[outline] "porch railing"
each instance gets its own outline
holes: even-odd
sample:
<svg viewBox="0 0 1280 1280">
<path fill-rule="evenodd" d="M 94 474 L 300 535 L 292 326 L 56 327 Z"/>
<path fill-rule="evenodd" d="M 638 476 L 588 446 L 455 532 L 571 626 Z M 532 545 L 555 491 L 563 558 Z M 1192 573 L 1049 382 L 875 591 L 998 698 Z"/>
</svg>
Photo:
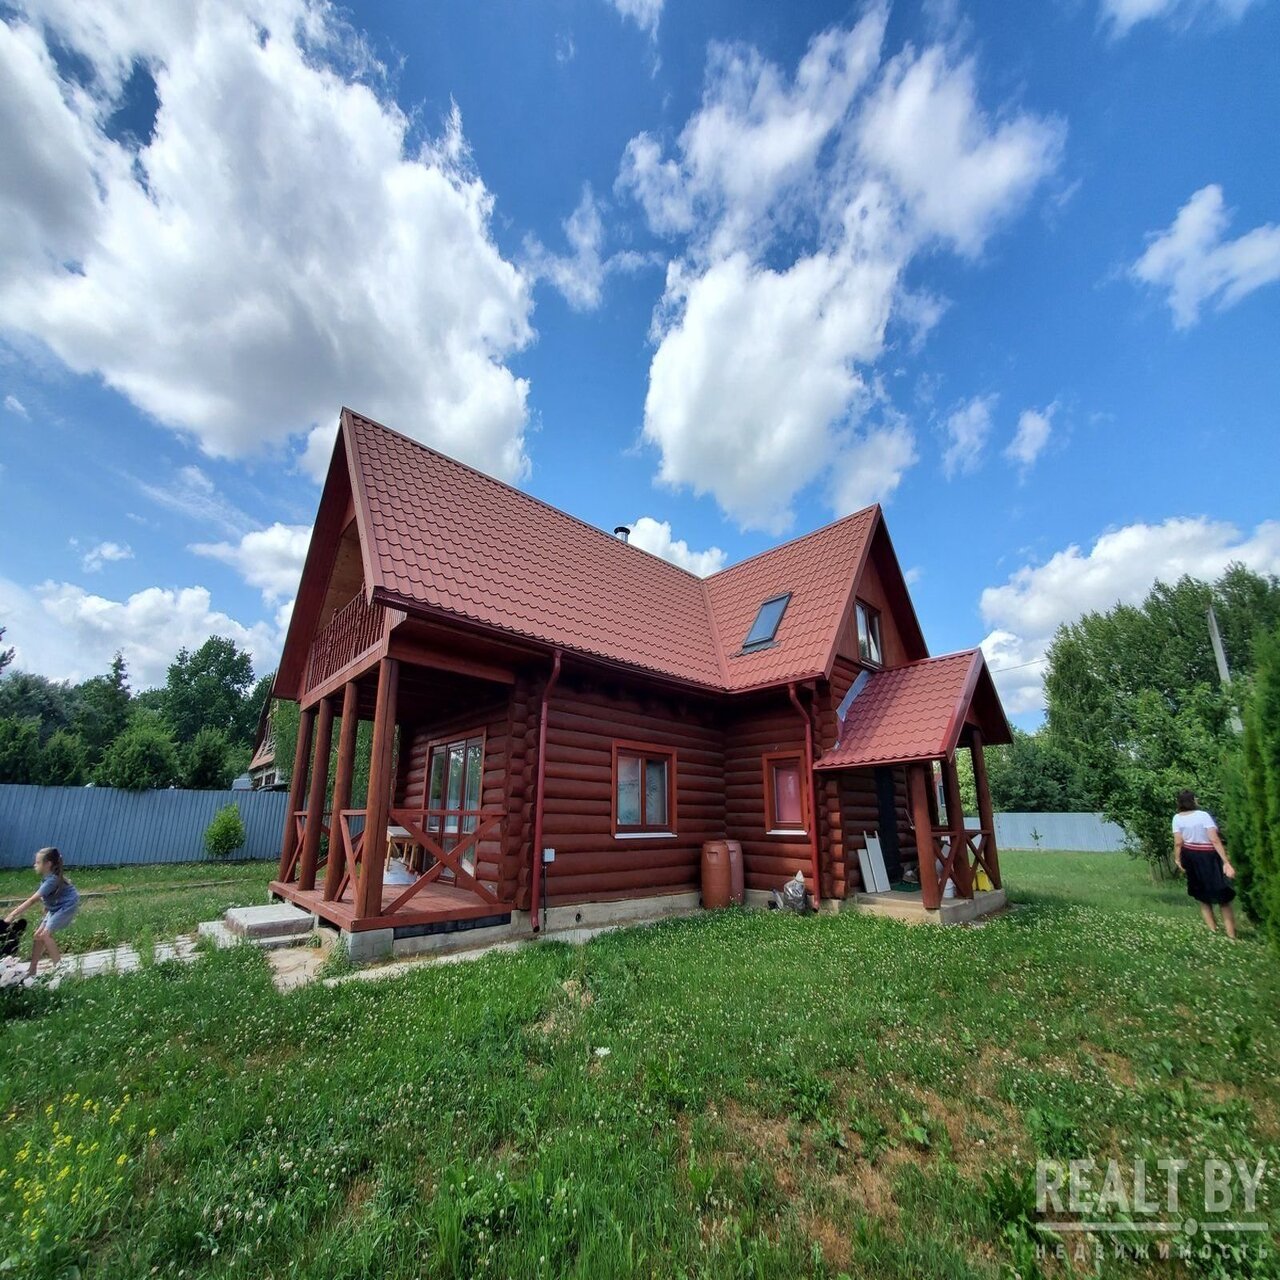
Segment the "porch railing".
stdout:
<svg viewBox="0 0 1280 1280">
<path fill-rule="evenodd" d="M 474 894 L 483 902 L 497 906 L 502 901 L 485 881 L 476 876 L 480 843 L 495 836 L 504 816 L 502 810 L 408 808 L 392 807 L 387 815 L 389 823 L 407 833 L 405 837 L 394 837 L 389 831 L 384 839 L 400 839 L 413 847 L 418 877 L 380 911 L 384 915 L 393 915 L 425 887 L 442 879 Z M 355 831 L 352 824 L 358 820 L 363 826 L 366 810 L 342 810 L 338 816 L 338 830 L 344 852 L 344 872 L 337 894 L 340 899 L 348 885 L 357 877 L 367 841 L 366 830 Z"/>
<path fill-rule="evenodd" d="M 368 603 L 362 590 L 354 598 L 337 611 L 324 629 L 315 637 L 309 656 L 306 680 L 307 691 L 317 687 L 377 644 L 383 633 L 385 611 L 382 606 Z"/>
<path fill-rule="evenodd" d="M 951 828 L 934 827 L 932 833 L 938 890 L 941 895 L 949 878 L 954 882 L 958 896 L 969 898 L 973 896 L 979 870 L 983 871 L 995 889 L 1001 886 L 998 863 L 991 853 L 994 847 L 994 832 L 986 829 L 966 828 L 962 840 L 957 841 Z M 936 870 L 936 862 L 941 862 L 941 871 Z M 922 879 L 927 873 L 925 869 L 920 869 Z"/>
</svg>

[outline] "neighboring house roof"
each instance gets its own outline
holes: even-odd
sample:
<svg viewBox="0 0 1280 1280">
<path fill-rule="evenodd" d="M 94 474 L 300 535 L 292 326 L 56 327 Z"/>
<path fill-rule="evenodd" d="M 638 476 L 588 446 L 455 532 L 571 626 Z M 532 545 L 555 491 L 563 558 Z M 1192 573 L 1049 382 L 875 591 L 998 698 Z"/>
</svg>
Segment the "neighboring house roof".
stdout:
<svg viewBox="0 0 1280 1280">
<path fill-rule="evenodd" d="M 405 609 L 443 614 L 708 688 L 740 690 L 828 674 L 857 579 L 882 516 L 874 506 L 703 579 L 345 408 L 341 423 L 372 594 Z M 743 655 L 741 645 L 763 600 L 786 591 L 792 595 L 773 644 Z"/>
<path fill-rule="evenodd" d="M 824 770 L 900 764 L 949 757 L 957 746 L 967 716 L 973 713 L 988 743 L 1008 743 L 1011 735 L 981 651 L 976 649 L 915 662 L 870 674 L 850 704 L 841 726 L 840 741 L 815 762 L 815 767 Z"/>
</svg>

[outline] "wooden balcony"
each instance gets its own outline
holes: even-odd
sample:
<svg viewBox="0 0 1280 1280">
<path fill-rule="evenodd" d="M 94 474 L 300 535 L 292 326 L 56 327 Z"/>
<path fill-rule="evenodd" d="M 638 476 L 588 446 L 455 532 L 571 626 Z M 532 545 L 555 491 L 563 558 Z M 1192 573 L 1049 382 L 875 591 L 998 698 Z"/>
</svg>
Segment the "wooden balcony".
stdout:
<svg viewBox="0 0 1280 1280">
<path fill-rule="evenodd" d="M 335 613 L 329 624 L 315 637 L 309 656 L 305 686 L 308 692 L 323 684 L 377 645 L 381 639 L 384 628 L 385 611 L 381 605 L 369 605 L 362 591 Z"/>
</svg>

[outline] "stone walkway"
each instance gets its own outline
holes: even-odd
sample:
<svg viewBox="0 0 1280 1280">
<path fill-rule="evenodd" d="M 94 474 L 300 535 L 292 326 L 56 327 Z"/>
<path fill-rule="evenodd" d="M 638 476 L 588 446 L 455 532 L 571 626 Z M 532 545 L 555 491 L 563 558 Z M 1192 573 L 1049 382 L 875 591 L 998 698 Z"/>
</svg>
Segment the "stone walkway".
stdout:
<svg viewBox="0 0 1280 1280">
<path fill-rule="evenodd" d="M 138 950 L 123 944 L 119 947 L 65 956 L 60 966 L 55 967 L 50 960 L 42 960 L 38 967 L 38 975 L 47 980 L 47 985 L 52 988 L 68 977 L 88 978 L 111 972 L 120 973 L 132 972 L 141 967 L 142 960 Z M 195 936 L 181 935 L 171 942 L 155 944 L 154 959 L 157 964 L 171 959 L 189 963 L 199 955 Z M 16 985 L 26 976 L 28 961 L 10 958 L 0 962 L 0 987 Z"/>
<path fill-rule="evenodd" d="M 118 947 L 65 956 L 59 967 L 48 960 L 41 961 L 37 971 L 43 987 L 53 990 L 68 978 L 89 978 L 108 973 L 126 974 L 142 968 L 142 957 L 134 947 L 123 945 Z M 282 947 L 277 943 L 266 947 L 275 985 L 283 993 L 314 981 L 332 947 L 312 945 L 308 939 L 307 945 Z M 182 934 L 171 942 L 156 943 L 153 954 L 155 964 L 173 960 L 189 964 L 201 955 L 198 936 Z M 0 959 L 0 989 L 22 985 L 27 974 L 28 961 L 15 958 Z M 198 935 L 209 938 L 219 948 L 244 944 L 255 945 L 254 939 L 237 935 L 227 930 L 210 930 L 202 926 Z"/>
</svg>

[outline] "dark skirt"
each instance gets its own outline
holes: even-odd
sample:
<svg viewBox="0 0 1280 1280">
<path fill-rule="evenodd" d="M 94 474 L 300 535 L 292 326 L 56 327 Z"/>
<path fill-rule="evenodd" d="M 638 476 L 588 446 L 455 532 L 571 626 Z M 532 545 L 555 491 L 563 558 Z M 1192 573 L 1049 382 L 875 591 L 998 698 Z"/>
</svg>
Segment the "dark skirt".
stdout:
<svg viewBox="0 0 1280 1280">
<path fill-rule="evenodd" d="M 1236 893 L 1232 883 L 1224 874 L 1221 859 L 1215 850 L 1203 851 L 1184 847 L 1182 851 L 1182 862 L 1186 874 L 1188 894 L 1203 904 L 1227 905 L 1234 900 Z"/>
</svg>

